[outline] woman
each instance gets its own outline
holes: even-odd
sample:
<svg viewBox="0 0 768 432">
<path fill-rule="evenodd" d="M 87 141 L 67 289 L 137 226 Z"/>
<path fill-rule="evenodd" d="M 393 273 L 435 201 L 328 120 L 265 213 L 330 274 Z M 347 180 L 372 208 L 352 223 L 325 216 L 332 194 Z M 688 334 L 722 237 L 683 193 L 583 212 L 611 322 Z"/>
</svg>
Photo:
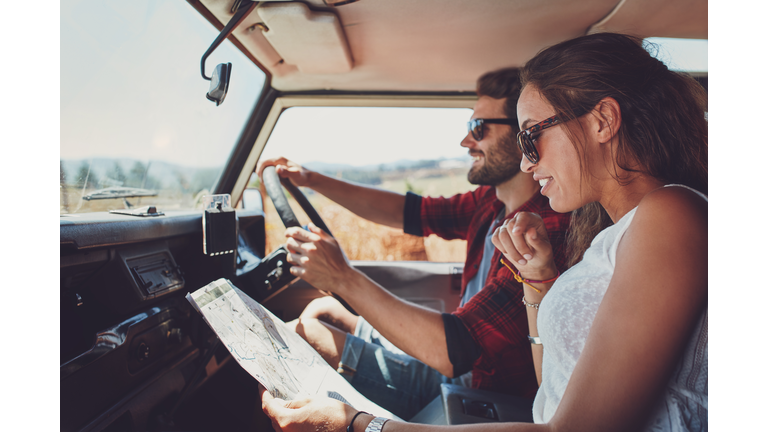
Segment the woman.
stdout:
<svg viewBox="0 0 768 432">
<path fill-rule="evenodd" d="M 523 88 L 517 109 L 522 128 L 517 141 L 525 156 L 520 167 L 538 180 L 554 211 L 576 211 L 572 222 L 571 251 L 576 264 L 560 276 L 554 265 L 546 233 L 536 214 L 520 214 L 494 232 L 494 243 L 505 255 L 508 265 L 525 280 L 523 302 L 528 305 L 532 350 L 540 386 L 534 405 L 534 424 L 481 424 L 461 426 L 472 430 L 556 430 L 566 426 L 571 430 L 707 430 L 707 202 L 701 192 L 707 192 L 707 151 L 706 94 L 691 78 L 672 72 L 642 48 L 640 40 L 617 34 L 597 34 L 574 39 L 543 50 L 520 71 Z M 354 432 L 376 427 L 373 417 L 333 401 L 318 399 L 288 402 L 275 400 L 265 393 L 262 406 L 277 428 L 287 431 L 341 431 L 351 423 Z M 387 432 L 426 430 L 428 426 L 389 421 L 384 427 Z"/>
</svg>

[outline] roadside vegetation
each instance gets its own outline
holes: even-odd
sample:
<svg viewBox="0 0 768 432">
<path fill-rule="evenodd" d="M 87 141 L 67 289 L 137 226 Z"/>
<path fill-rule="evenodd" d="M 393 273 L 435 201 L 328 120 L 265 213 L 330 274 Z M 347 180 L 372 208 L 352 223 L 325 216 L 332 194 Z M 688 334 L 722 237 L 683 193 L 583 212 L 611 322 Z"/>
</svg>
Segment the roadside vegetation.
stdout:
<svg viewBox="0 0 768 432">
<path fill-rule="evenodd" d="M 400 230 L 373 223 L 357 216 L 339 205 L 322 196 L 316 194 L 307 197 L 323 219 L 328 224 L 331 231 L 340 244 L 350 260 L 397 261 L 464 262 L 466 254 L 466 241 L 460 240 L 447 241 L 434 236 L 425 238 L 404 234 Z M 285 242 L 284 232 L 285 228 L 269 198 L 264 201 L 266 223 L 267 241 L 266 248 L 269 252 Z M 288 199 L 301 224 L 306 225 L 309 221 L 295 201 Z"/>
</svg>

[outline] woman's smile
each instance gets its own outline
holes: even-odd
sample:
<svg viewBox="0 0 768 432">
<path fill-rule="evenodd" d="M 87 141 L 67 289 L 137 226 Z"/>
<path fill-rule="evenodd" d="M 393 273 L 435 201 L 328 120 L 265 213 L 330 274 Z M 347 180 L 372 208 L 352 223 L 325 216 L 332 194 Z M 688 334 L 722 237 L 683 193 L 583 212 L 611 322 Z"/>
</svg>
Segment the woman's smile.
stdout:
<svg viewBox="0 0 768 432">
<path fill-rule="evenodd" d="M 534 180 L 539 182 L 541 188 L 540 192 L 543 196 L 547 194 L 545 193 L 549 188 L 549 187 L 553 182 L 553 177 L 547 177 L 540 175 L 534 173 Z"/>
</svg>

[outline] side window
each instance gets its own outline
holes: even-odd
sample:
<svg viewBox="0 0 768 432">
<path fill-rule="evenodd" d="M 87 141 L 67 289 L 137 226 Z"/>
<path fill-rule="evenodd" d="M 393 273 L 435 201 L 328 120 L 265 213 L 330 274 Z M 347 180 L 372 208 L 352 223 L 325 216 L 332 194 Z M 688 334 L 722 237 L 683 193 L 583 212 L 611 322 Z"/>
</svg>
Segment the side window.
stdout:
<svg viewBox="0 0 768 432">
<path fill-rule="evenodd" d="M 450 196 L 475 189 L 465 178 L 471 162 L 466 149 L 459 145 L 466 133 L 466 124 L 473 111 L 465 108 L 382 108 L 360 107 L 293 107 L 282 113 L 260 158 L 283 156 L 314 171 L 339 178 L 401 193 L 409 191 L 426 196 Z M 302 190 L 332 231 L 350 260 L 464 262 L 466 255 L 466 242 L 462 240 L 447 241 L 433 236 L 424 238 L 403 234 L 401 230 L 379 225 L 361 218 L 321 195 L 305 188 Z M 285 242 L 284 228 L 270 201 L 265 194 L 265 205 L 267 232 L 267 251 Z M 294 200 L 289 200 L 300 222 L 305 225 L 309 221 Z M 252 185 L 259 183 L 254 175 Z"/>
<path fill-rule="evenodd" d="M 708 40 L 704 39 L 657 38 L 648 38 L 644 40 L 651 45 L 650 52 L 657 58 L 666 64 L 671 70 L 684 71 L 691 73 L 704 73 L 708 72 Z"/>
</svg>

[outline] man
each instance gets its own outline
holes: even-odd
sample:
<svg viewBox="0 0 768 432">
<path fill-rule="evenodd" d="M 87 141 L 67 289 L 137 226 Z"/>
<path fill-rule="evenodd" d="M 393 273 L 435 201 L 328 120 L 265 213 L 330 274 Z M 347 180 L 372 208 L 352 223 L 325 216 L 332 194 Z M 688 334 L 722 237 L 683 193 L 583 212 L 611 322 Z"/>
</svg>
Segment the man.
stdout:
<svg viewBox="0 0 768 432">
<path fill-rule="evenodd" d="M 279 175 L 289 179 L 296 185 L 309 187 L 364 218 L 420 236 L 435 234 L 446 239 L 464 239 L 469 242 L 463 276 L 460 308 L 451 314 L 442 314 L 401 300 L 350 266 L 334 239 L 312 225 L 309 231 L 293 228 L 286 231 L 288 248 L 291 252 L 292 272 L 317 288 L 338 293 L 361 315 L 356 317 L 330 297 L 313 301 L 293 324 L 301 335 L 363 395 L 404 419 L 409 419 L 440 394 L 440 383 L 449 381 L 487 390 L 533 398 L 537 388 L 528 335 L 527 315 L 522 302 L 522 286 L 500 261 L 501 255 L 490 242 L 495 227 L 520 211 L 536 213 L 544 219 L 559 270 L 565 270 L 564 242 L 569 216 L 556 213 L 549 208 L 548 200 L 537 192 L 540 188 L 530 175 L 519 172 L 521 154 L 516 143 L 517 128 L 516 105 L 520 90 L 516 69 L 503 69 L 483 75 L 477 82 L 478 98 L 467 135 L 461 143 L 474 159 L 468 175 L 469 182 L 480 186 L 473 191 L 448 198 L 421 197 L 410 192 L 405 195 L 350 183 L 307 170 L 284 158 L 264 160 L 257 171 L 260 176 L 265 166 L 275 166 Z"/>
</svg>

